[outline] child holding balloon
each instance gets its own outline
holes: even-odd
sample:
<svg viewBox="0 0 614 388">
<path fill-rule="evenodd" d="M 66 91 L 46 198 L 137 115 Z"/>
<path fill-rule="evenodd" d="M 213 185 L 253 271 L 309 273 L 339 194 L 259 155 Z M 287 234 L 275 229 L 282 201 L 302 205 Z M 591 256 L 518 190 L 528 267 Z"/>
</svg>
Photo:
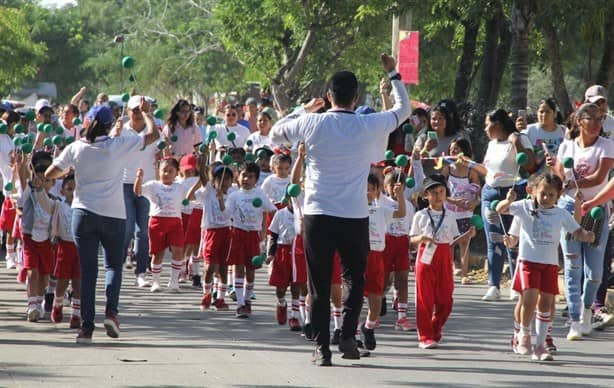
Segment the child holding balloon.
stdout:
<svg viewBox="0 0 614 388">
<path fill-rule="evenodd" d="M 424 349 L 437 348 L 442 337 L 442 330 L 452 310 L 453 302 L 452 296 L 454 285 L 451 261 L 451 247 L 460 242 L 464 242 L 476 235 L 474 225 L 464 235 L 459 235 L 456 220 L 444 207 L 444 202 L 447 196 L 447 188 L 445 179 L 442 175 L 436 174 L 426 178 L 423 185 L 424 197 L 428 202 L 428 207 L 417 212 L 414 217 L 411 229 L 409 234 L 411 243 L 418 245 L 418 251 L 416 265 L 416 317 L 419 339 L 419 348 Z"/>
<path fill-rule="evenodd" d="M 184 235 L 181 217 L 181 207 L 187 191 L 184 185 L 175 181 L 179 168 L 179 164 L 175 158 L 165 158 L 160 161 L 159 172 L 159 180 L 152 180 L 143 184 L 143 170 L 138 168 L 133 190 L 137 196 L 145 196 L 150 202 L 149 238 L 150 248 L 150 253 L 153 257 L 151 268 L 153 280 L 150 292 L 159 292 L 163 258 L 166 249 L 170 247 L 172 255 L 171 270 L 171 276 L 168 286 L 170 292 L 179 292 L 178 282 L 180 273 L 184 264 Z"/>
<path fill-rule="evenodd" d="M 276 211 L 275 207 L 260 188 L 256 186 L 261 171 L 255 163 L 248 163 L 243 166 L 239 176 L 240 188 L 229 195 L 226 201 L 226 208 L 232 220 L 231 242 L 228 265 L 234 265 L 234 289 L 236 294 L 237 306 L 236 314 L 237 318 L 248 318 L 251 313 L 251 304 L 250 300 L 253 290 L 256 267 L 262 263 L 253 263 L 252 258 L 260 255 L 260 242 L 266 238 L 266 221 L 264 214 Z"/>
<path fill-rule="evenodd" d="M 522 292 L 521 325 L 519 334 L 518 353 L 525 355 L 531 353 L 531 340 L 530 327 L 537 305 L 536 324 L 537 336 L 532 358 L 539 361 L 549 361 L 553 359 L 545 344 L 548 326 L 552 318 L 551 311 L 555 296 L 558 292 L 558 255 L 557 251 L 561 228 L 570 233 L 576 241 L 591 243 L 596 239 L 594 233 L 583 229 L 576 221 L 571 214 L 556 206 L 563 189 L 563 182 L 558 176 L 550 174 L 539 174 L 535 180 L 534 198 L 517 201 L 515 192 L 510 190 L 505 199 L 497 204 L 496 211 L 503 214 L 511 214 L 519 218 L 520 230 L 519 259 L 520 265 L 512 287 L 517 291 Z M 576 211 L 581 207 L 577 200 Z"/>
</svg>

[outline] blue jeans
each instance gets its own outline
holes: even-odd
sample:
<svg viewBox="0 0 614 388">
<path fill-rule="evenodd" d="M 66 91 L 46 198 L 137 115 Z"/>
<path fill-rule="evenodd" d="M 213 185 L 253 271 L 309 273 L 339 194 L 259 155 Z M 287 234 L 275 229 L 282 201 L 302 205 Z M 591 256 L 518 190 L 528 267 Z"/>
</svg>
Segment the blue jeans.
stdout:
<svg viewBox="0 0 614 388">
<path fill-rule="evenodd" d="M 566 240 L 564 234 L 561 238 L 561 246 L 564 257 L 564 271 L 566 290 L 566 296 L 569 312 L 569 316 L 572 321 L 579 321 L 581 312 L 583 308 L 590 308 L 594 301 L 602 279 L 603 271 L 603 264 L 608 235 L 608 225 L 607 221 L 609 216 L 606 208 L 605 220 L 603 223 L 599 243 L 597 246 L 587 243 L 580 242 L 575 240 Z M 558 201 L 558 207 L 565 209 L 573 214 L 574 204 L 574 200 L 565 196 Z M 582 278 L 584 272 L 584 283 L 582 287 Z"/>
<path fill-rule="evenodd" d="M 148 227 L 150 204 L 148 200 L 143 196 L 137 197 L 133 189 L 133 184 L 124 184 L 124 199 L 126 211 L 126 224 L 124 242 L 124 252 L 127 252 L 130 242 L 134 237 L 134 256 L 136 260 L 136 265 L 135 274 L 138 275 L 146 272 L 149 262 L 149 244 Z"/>
<path fill-rule="evenodd" d="M 90 332 L 94 330 L 96 285 L 98 273 L 98 253 L 99 245 L 102 244 L 104 255 L 104 261 L 106 272 L 105 282 L 106 300 L 105 316 L 114 316 L 118 314 L 118 307 L 124 257 L 123 242 L 125 230 L 125 220 L 116 218 L 102 216 L 82 209 L 73 209 L 72 232 L 78 251 L 80 259 L 81 281 L 81 307 L 82 329 Z"/>
<path fill-rule="evenodd" d="M 502 271 L 506 256 L 509 263 L 511 274 L 515 273 L 514 272 L 517 249 L 507 249 L 503 243 L 503 231 L 501 227 L 501 219 L 507 234 L 514 216 L 509 215 L 501 215 L 500 219 L 498 214 L 490 209 L 491 203 L 495 200 L 504 200 L 510 187 L 498 187 L 494 188 L 488 185 L 484 185 L 482 191 L 482 197 L 481 210 L 484 226 L 484 230 L 486 235 L 489 278 L 488 282 L 490 286 L 500 287 Z M 519 184 L 513 187 L 519 199 L 526 197 L 526 185 Z"/>
</svg>

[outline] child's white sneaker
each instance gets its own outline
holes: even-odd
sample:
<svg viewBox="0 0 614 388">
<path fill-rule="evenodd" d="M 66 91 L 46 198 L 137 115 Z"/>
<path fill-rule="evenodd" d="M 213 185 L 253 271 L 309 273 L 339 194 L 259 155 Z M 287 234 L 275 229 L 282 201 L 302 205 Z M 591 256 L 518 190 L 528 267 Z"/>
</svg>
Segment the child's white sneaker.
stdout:
<svg viewBox="0 0 614 388">
<path fill-rule="evenodd" d="M 161 288 L 159 281 L 154 280 L 151 286 L 150 290 L 152 293 L 159 292 L 160 292 Z"/>
<path fill-rule="evenodd" d="M 137 276 L 136 283 L 139 288 L 143 288 L 149 286 L 150 286 L 150 284 L 145 278 L 145 274 L 143 273 L 138 275 Z"/>
<path fill-rule="evenodd" d="M 486 293 L 482 298 L 483 301 L 496 301 L 500 300 L 500 290 L 495 286 L 491 286 Z"/>
</svg>

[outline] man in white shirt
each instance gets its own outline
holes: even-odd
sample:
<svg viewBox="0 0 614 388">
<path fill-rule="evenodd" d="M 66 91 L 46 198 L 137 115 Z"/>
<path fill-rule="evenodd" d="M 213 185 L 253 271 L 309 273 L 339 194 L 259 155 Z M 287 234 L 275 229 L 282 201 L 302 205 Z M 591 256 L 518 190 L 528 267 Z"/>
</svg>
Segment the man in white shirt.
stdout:
<svg viewBox="0 0 614 388">
<path fill-rule="evenodd" d="M 344 281 L 347 291 L 344 302 L 344 318 L 339 348 L 344 358 L 353 359 L 361 358 L 354 338 L 361 308 L 364 285 L 364 274 L 369 247 L 368 205 L 366 200 L 367 180 L 371 161 L 381 159 L 390 133 L 410 116 L 409 97 L 395 69 L 396 61 L 392 58 L 382 53 L 383 68 L 389 75 L 392 82 L 395 105 L 390 111 L 359 116 L 353 110 L 358 100 L 357 89 L 357 79 L 353 73 L 346 71 L 336 72 L 331 79 L 327 96 L 333 106 L 327 113 L 313 114 L 324 106 L 324 99 L 317 98 L 275 124 L 270 133 L 272 143 L 295 143 L 301 141 L 305 143 L 307 164 L 305 188 L 304 241 L 309 270 L 313 333 L 318 345 L 313 361 L 322 366 L 332 366 L 331 360 L 329 327 L 330 315 L 330 286 L 333 253 L 339 251 L 344 271 Z"/>
<path fill-rule="evenodd" d="M 594 104 L 598 106 L 604 115 L 604 118 L 602 124 L 602 130 L 605 137 L 612 139 L 614 139 L 614 117 L 611 116 L 608 111 L 608 107 L 607 92 L 604 86 L 598 85 L 591 85 L 585 92 L 585 102 Z"/>
</svg>

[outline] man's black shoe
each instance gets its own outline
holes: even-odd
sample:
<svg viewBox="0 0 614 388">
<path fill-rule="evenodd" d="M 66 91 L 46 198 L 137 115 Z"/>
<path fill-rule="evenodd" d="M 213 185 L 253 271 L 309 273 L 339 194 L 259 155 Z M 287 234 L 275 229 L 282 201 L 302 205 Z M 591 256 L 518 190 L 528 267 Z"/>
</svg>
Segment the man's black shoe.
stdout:
<svg viewBox="0 0 614 388">
<path fill-rule="evenodd" d="M 360 359 L 360 354 L 356 344 L 356 340 L 352 337 L 350 338 L 340 338 L 339 345 L 339 352 L 343 353 L 342 358 L 355 360 Z"/>
<path fill-rule="evenodd" d="M 318 346 L 315 350 L 313 354 L 312 362 L 318 366 L 332 366 L 332 355 L 330 350 L 328 347 Z"/>
</svg>

